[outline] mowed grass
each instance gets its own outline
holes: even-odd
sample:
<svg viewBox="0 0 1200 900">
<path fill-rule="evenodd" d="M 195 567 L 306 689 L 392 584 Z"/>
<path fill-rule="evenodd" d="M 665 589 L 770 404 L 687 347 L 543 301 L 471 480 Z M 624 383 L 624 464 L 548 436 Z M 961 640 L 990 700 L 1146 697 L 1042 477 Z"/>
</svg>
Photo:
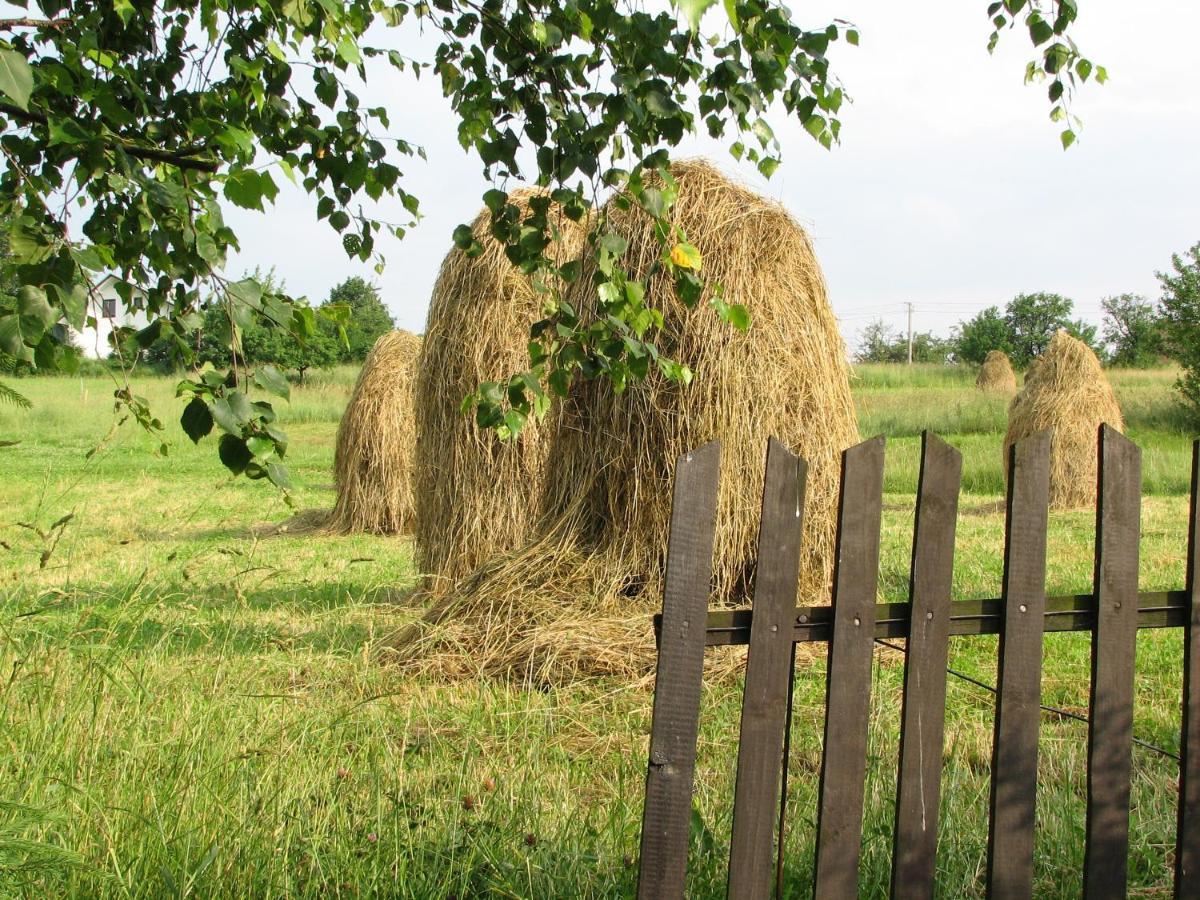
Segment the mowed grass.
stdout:
<svg viewBox="0 0 1200 900">
<path fill-rule="evenodd" d="M 633 894 L 651 695 L 646 688 L 606 680 L 543 690 L 485 680 L 449 683 L 402 677 L 368 658 L 372 644 L 418 614 L 405 600 L 415 578 L 408 539 L 313 535 L 269 486 L 227 477 L 210 442 L 194 447 L 168 423 L 169 456 L 154 456 L 155 442 L 126 425 L 112 433 L 111 382 L 89 378 L 21 381 L 33 410 L 0 409 L 0 440 L 20 440 L 0 458 L 0 896 L 623 897 Z M 861 367 L 854 384 L 863 435 L 889 435 L 880 599 L 905 599 L 920 432 L 930 427 L 964 451 L 965 477 L 957 544 L 956 597 L 996 596 L 1001 576 L 1004 404 L 979 397 L 967 372 L 923 367 Z M 1180 588 L 1184 579 L 1190 435 L 1170 393 L 1174 372 L 1112 373 L 1133 437 L 1146 451 L 1141 576 L 1142 589 Z M 973 684 L 949 679 L 938 875 L 940 897 L 982 895 L 993 697 Z M 1047 714 L 1042 727 L 1036 894 L 1078 896 L 1083 849 L 1086 725 Z M 688 897 L 723 897 L 741 686 L 726 679 L 706 686 Z M 880 897 L 888 890 L 902 656 L 880 647 L 874 671 L 861 892 Z M 797 677 L 786 857 L 788 897 L 809 896 L 824 695 L 824 658 L 805 647 Z M 283 410 L 300 510 L 330 507 L 333 435 L 355 373 L 317 373 Z M 1138 747 L 1134 751 L 1131 886 L 1141 895 L 1168 894 L 1172 861 L 1176 762 Z M 1157 630 L 1139 635 L 1135 733 L 1170 752 L 1178 749 L 1181 635 Z M 1094 522 L 1082 511 L 1051 516 L 1049 589 L 1053 594 L 1090 590 Z M 1088 705 L 1089 636 L 1047 636 L 1044 702 L 1082 713 Z M 952 667 L 994 684 L 995 638 L 954 639 Z M 177 415 L 171 379 L 145 379 L 136 385 L 164 417 Z"/>
</svg>

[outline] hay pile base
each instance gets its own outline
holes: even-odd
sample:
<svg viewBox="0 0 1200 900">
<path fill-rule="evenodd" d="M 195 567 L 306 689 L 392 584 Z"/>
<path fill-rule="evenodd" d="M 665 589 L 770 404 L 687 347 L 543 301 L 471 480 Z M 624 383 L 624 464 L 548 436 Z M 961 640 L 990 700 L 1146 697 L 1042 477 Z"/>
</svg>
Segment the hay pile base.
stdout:
<svg viewBox="0 0 1200 900">
<path fill-rule="evenodd" d="M 1060 330 L 1027 373 L 1023 389 L 1010 404 L 1008 426 L 1004 441 L 1003 463 L 1006 473 L 1009 448 L 1020 439 L 1048 428 L 1053 428 L 1050 479 L 1050 505 L 1056 509 L 1071 509 L 1091 505 L 1095 502 L 1097 485 L 1097 445 L 1099 425 L 1106 423 L 1119 431 L 1124 429 L 1123 417 L 1110 385 L 1095 354 L 1086 344 Z"/>
<path fill-rule="evenodd" d="M 977 377 L 976 387 L 985 392 L 1009 396 L 1015 395 L 1017 389 L 1016 376 L 1008 356 L 1001 350 L 991 350 L 987 355 Z"/>
<path fill-rule="evenodd" d="M 661 606 L 674 462 L 680 454 L 716 438 L 723 442 L 714 560 L 713 605 L 744 605 L 752 582 L 767 438 L 774 435 L 810 462 L 800 600 L 827 603 L 832 560 L 841 451 L 858 440 L 845 348 L 829 304 L 822 276 L 807 236 L 783 208 L 733 183 L 706 163 L 690 162 L 672 168 L 679 194 L 671 218 L 702 253 L 706 281 L 722 283 L 727 301 L 745 304 L 751 316 L 751 329 L 743 334 L 720 320 L 703 299 L 694 309 L 683 305 L 657 264 L 662 252 L 645 213 L 610 202 L 606 208 L 609 224 L 630 242 L 625 261 L 633 277 L 646 281 L 648 303 L 663 311 L 666 323 L 657 341 L 663 353 L 689 365 L 696 374 L 692 386 L 682 386 L 655 373 L 617 395 L 608 381 L 582 382 L 563 403 L 548 464 L 543 534 L 522 549 L 490 561 L 461 582 L 393 646 L 400 663 L 419 669 L 435 663 L 440 672 L 475 671 L 554 681 L 589 675 L 644 676 L 652 670 L 655 653 L 649 617 Z M 591 257 L 566 298 L 585 318 L 596 313 Z"/>
<path fill-rule="evenodd" d="M 544 293 L 508 261 L 501 243 L 491 237 L 491 213 L 485 209 L 475 219 L 471 231 L 485 250 L 474 258 L 455 248 L 445 258 L 431 299 L 414 401 L 417 430 L 416 512 L 415 541 L 418 570 L 427 575 L 434 590 L 469 574 L 494 555 L 519 548 L 531 537 L 530 526 L 538 511 L 551 422 L 530 422 L 517 440 L 505 442 L 461 412 L 462 399 L 486 381 L 501 381 L 529 367 L 529 327 L 543 316 Z M 551 209 L 551 219 L 558 236 L 550 254 L 559 264 L 578 257 L 584 238 L 584 227 Z M 530 199 L 542 192 L 524 189 L 510 193 L 510 202 L 526 212 Z"/>
<path fill-rule="evenodd" d="M 338 498 L 327 527 L 337 533 L 367 532 L 381 534 L 397 534 L 411 529 L 414 509 L 412 475 L 415 434 L 412 406 L 415 365 L 421 346 L 420 337 L 397 329 L 380 337 L 367 355 L 348 404 L 339 425 L 335 451 L 334 474 Z"/>
</svg>

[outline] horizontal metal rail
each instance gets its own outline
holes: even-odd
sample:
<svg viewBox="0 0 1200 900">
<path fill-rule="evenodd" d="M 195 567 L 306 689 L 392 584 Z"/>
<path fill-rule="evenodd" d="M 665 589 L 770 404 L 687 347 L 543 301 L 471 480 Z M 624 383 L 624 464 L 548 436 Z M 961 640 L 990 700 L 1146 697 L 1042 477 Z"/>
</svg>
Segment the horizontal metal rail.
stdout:
<svg viewBox="0 0 1200 900">
<path fill-rule="evenodd" d="M 976 635 L 999 634 L 1003 621 L 1003 600 L 996 598 L 957 601 L 953 602 L 950 624 L 950 635 Z M 1046 597 L 1044 632 L 1090 631 L 1094 625 L 1094 594 L 1078 594 Z M 1186 623 L 1187 591 L 1139 592 L 1138 629 L 1180 627 Z M 708 611 L 705 646 L 744 645 L 748 643 L 753 612 L 751 608 Z M 832 605 L 797 607 L 794 611 L 793 639 L 795 643 L 828 642 L 832 633 Z M 876 605 L 875 638 L 907 637 L 909 629 L 909 604 L 903 601 Z M 656 642 L 661 632 L 661 613 L 653 616 Z"/>
</svg>

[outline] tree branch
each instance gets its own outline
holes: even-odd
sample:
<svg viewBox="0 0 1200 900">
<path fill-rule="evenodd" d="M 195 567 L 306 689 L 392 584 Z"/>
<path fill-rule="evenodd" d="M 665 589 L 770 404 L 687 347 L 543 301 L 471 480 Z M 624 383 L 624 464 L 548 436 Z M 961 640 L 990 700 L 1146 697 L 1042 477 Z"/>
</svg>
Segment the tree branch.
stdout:
<svg viewBox="0 0 1200 900">
<path fill-rule="evenodd" d="M 197 157 L 185 152 L 164 150 L 151 147 L 145 147 L 121 142 L 117 146 L 129 156 L 138 159 L 169 164 L 181 169 L 201 171 L 213 174 L 220 169 L 219 161 Z M 26 125 L 39 124 L 48 126 L 48 117 L 41 112 L 23 110 L 11 104 L 0 102 L 0 113 L 8 116 Z"/>
<path fill-rule="evenodd" d="M 52 19 L 18 18 L 2 18 L 0 22 L 0 29 L 7 30 L 22 27 L 41 28 L 60 29 L 69 24 L 69 20 L 64 18 Z"/>
</svg>

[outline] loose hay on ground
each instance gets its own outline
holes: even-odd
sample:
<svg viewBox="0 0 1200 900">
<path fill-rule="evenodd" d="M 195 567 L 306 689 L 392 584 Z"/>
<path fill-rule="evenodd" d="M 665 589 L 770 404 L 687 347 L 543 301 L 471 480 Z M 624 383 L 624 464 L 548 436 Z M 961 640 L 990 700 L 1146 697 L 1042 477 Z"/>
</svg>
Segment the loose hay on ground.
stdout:
<svg viewBox="0 0 1200 900">
<path fill-rule="evenodd" d="M 412 404 L 415 366 L 422 338 L 398 329 L 379 337 L 366 358 L 338 428 L 334 466 L 337 500 L 327 527 L 337 533 L 367 532 L 381 534 L 400 534 L 411 529 L 414 511 L 412 473 L 415 433 Z"/>
<path fill-rule="evenodd" d="M 1095 354 L 1086 344 L 1060 330 L 1027 373 L 1023 389 L 1011 401 L 1002 457 L 1006 472 L 1009 448 L 1020 439 L 1048 428 L 1053 428 L 1050 480 L 1050 505 L 1056 509 L 1071 509 L 1090 505 L 1095 502 L 1097 483 L 1097 439 L 1100 424 L 1106 423 L 1120 431 L 1124 431 L 1124 421 L 1110 384 Z"/>
<path fill-rule="evenodd" d="M 471 669 L 551 681 L 596 673 L 638 678 L 652 669 L 655 652 L 648 615 L 659 606 L 668 533 L 673 465 L 680 454 L 716 438 L 723 443 L 713 583 L 714 603 L 744 604 L 752 578 L 767 436 L 773 435 L 810 461 L 800 598 L 826 603 L 833 555 L 840 452 L 858 439 L 845 350 L 809 238 L 782 207 L 735 184 L 705 162 L 687 162 L 672 167 L 679 194 L 670 216 L 703 255 L 705 279 L 723 284 L 727 301 L 745 304 L 751 316 L 751 329 L 744 335 L 719 319 L 704 299 L 692 309 L 676 299 L 669 276 L 655 268 L 662 251 L 646 214 L 607 203 L 608 222 L 631 243 L 625 261 L 633 278 L 646 280 L 648 303 L 662 310 L 666 321 L 657 341 L 663 353 L 692 367 L 696 381 L 686 387 L 655 373 L 617 395 L 607 380 L 577 384 L 560 412 L 547 475 L 545 532 L 526 547 L 487 562 L 438 603 L 423 623 L 394 644 L 398 658 L 410 665 L 453 672 L 467 656 Z M 592 258 L 585 253 L 583 273 L 566 298 L 586 317 L 595 313 Z"/>
<path fill-rule="evenodd" d="M 987 355 L 981 367 L 976 380 L 976 385 L 979 389 L 989 393 L 1011 396 L 1015 394 L 1017 390 L 1016 376 L 1008 356 L 1001 350 L 991 350 Z"/>
<path fill-rule="evenodd" d="M 508 261 L 502 245 L 490 234 L 491 214 L 486 208 L 476 217 L 471 230 L 484 251 L 474 258 L 456 247 L 446 256 L 432 295 L 416 387 L 417 452 L 415 544 L 418 570 L 430 577 L 433 590 L 468 574 L 494 555 L 521 547 L 530 537 L 530 526 L 537 514 L 551 426 L 549 422 L 530 422 L 517 440 L 505 442 L 461 412 L 462 399 L 485 382 L 503 380 L 528 367 L 529 326 L 541 318 L 545 297 L 535 284 Z M 560 263 L 577 258 L 584 240 L 584 227 L 552 209 L 551 217 L 558 236 L 550 255 Z M 542 192 L 523 188 L 510 194 L 510 202 L 526 213 L 529 200 Z"/>
</svg>

